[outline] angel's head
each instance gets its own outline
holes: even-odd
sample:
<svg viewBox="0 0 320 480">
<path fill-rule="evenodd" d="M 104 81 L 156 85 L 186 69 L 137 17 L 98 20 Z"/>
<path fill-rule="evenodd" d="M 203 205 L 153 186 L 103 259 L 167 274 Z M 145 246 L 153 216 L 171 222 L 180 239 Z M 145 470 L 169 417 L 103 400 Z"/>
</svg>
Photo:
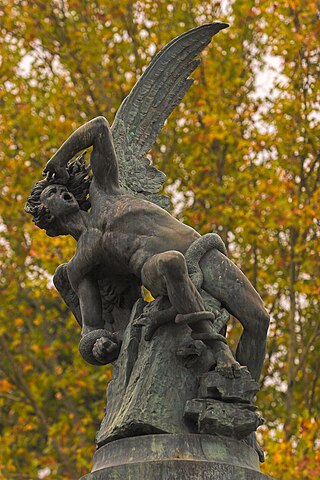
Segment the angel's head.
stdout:
<svg viewBox="0 0 320 480">
<path fill-rule="evenodd" d="M 87 198 L 90 184 L 90 179 L 87 174 L 89 170 L 85 163 L 83 154 L 74 162 L 67 167 L 69 176 L 67 185 L 62 185 L 51 183 L 46 179 L 41 180 L 35 184 L 27 200 L 25 207 L 25 211 L 33 216 L 33 222 L 40 228 L 45 229 L 47 234 L 51 237 L 70 234 L 68 227 L 68 218 L 75 214 L 81 210 L 86 211 L 90 208 L 90 203 Z"/>
</svg>

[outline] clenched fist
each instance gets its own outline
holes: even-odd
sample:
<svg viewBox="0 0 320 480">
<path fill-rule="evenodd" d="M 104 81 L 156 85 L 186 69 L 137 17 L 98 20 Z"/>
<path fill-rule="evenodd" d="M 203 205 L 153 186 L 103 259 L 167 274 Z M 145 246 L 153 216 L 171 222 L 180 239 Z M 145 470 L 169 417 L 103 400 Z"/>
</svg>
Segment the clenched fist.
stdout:
<svg viewBox="0 0 320 480">
<path fill-rule="evenodd" d="M 104 364 L 112 362 L 118 356 L 121 344 L 119 340 L 115 334 L 109 332 L 108 336 L 104 336 L 96 340 L 92 350 L 93 356 L 100 362 Z"/>
</svg>

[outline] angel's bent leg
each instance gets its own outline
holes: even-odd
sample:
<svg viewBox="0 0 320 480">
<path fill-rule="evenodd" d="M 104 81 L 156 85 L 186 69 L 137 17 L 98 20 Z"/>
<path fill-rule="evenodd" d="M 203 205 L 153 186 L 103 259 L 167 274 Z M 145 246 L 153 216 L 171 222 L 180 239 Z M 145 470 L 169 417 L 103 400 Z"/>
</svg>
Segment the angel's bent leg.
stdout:
<svg viewBox="0 0 320 480">
<path fill-rule="evenodd" d="M 145 264 L 142 270 L 142 279 L 143 283 L 151 292 L 154 296 L 161 295 L 167 295 L 172 305 L 180 315 L 176 315 L 176 323 L 184 323 L 183 318 L 189 317 L 187 322 L 191 328 L 193 338 L 199 337 L 202 340 L 213 350 L 214 364 L 227 376 L 237 376 L 236 372 L 239 368 L 239 364 L 235 361 L 229 348 L 217 338 L 216 332 L 213 331 L 212 321 L 207 317 L 213 314 L 206 311 L 202 298 L 189 277 L 184 256 L 180 252 L 174 251 L 169 251 L 151 257 Z"/>
<path fill-rule="evenodd" d="M 144 265 L 141 272 L 143 284 L 149 289 L 154 296 L 161 295 L 167 295 L 173 307 L 181 314 L 185 314 L 203 311 L 205 310 L 201 296 L 191 281 L 188 275 L 185 259 L 183 255 L 177 251 L 168 251 L 150 257 Z"/>
<path fill-rule="evenodd" d="M 267 333 L 269 325 L 269 316 L 264 307 L 261 298 L 244 274 L 237 268 L 235 264 L 217 250 L 210 250 L 203 258 L 200 263 L 201 268 L 204 276 L 203 288 L 214 297 L 218 299 L 228 311 L 240 321 L 244 328 L 243 333 L 239 342 L 236 354 L 236 358 L 241 365 L 246 365 L 250 371 L 254 379 L 258 380 L 261 372 L 265 355 Z"/>
</svg>

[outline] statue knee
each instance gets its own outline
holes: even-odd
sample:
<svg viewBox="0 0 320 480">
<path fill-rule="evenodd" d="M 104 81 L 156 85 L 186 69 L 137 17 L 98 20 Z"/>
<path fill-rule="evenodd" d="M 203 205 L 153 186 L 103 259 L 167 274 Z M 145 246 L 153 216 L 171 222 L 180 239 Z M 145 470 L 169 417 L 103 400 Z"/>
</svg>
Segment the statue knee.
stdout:
<svg viewBox="0 0 320 480">
<path fill-rule="evenodd" d="M 184 255 L 177 251 L 168 251 L 163 254 L 159 261 L 159 267 L 161 274 L 165 275 L 177 275 L 185 273 L 187 270 Z"/>
<path fill-rule="evenodd" d="M 108 122 L 106 118 L 102 116 L 97 116 L 99 117 L 96 117 L 92 120 L 96 125 L 105 129 L 105 128 L 109 129 L 110 127 Z"/>
</svg>

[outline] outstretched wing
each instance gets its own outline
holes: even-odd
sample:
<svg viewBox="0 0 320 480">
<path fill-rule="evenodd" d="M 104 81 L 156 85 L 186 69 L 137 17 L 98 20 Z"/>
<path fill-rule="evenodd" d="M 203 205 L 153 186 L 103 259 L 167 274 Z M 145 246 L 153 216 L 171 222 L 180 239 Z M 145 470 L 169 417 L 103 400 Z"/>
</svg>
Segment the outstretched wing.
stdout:
<svg viewBox="0 0 320 480">
<path fill-rule="evenodd" d="M 154 143 L 167 118 L 179 103 L 194 81 L 188 76 L 196 69 L 200 62 L 197 56 L 210 43 L 212 36 L 229 25 L 224 23 L 216 22 L 195 28 L 174 39 L 168 44 L 156 55 L 129 94 L 122 103 L 116 115 L 111 128 L 119 165 L 120 185 L 134 194 L 142 194 L 149 200 L 165 208 L 168 207 L 169 202 L 167 197 L 157 194 L 162 187 L 166 175 L 151 165 L 146 155 Z"/>
</svg>

